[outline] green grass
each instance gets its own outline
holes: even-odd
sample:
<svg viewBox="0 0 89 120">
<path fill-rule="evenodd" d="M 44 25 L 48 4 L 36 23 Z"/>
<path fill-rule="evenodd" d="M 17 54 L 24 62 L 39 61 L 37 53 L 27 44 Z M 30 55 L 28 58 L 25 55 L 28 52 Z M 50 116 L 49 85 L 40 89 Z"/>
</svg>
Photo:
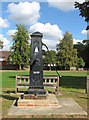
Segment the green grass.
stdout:
<svg viewBox="0 0 89 120">
<path fill-rule="evenodd" d="M 60 79 L 60 83 L 59 88 L 62 94 L 63 92 L 63 95 L 61 96 L 56 96 L 60 98 L 61 97 L 68 98 L 66 97 L 71 98 L 73 98 L 77 103 L 81 105 L 84 110 L 87 111 L 87 94 L 85 94 L 86 83 L 86 79 L 87 73 L 86 71 L 80 71 L 82 72 L 77 71 L 73 72 L 75 71 L 69 72 L 71 71 L 59 71 L 59 73 L 62 77 Z M 15 117 L 13 116 L 8 116 L 7 114 L 8 110 L 12 104 L 15 99 L 19 97 L 20 96 L 12 96 L 8 93 L 6 92 L 9 91 L 14 91 L 15 89 L 15 76 L 18 75 L 24 75 L 22 76 L 27 75 L 25 76 L 29 75 L 29 72 L 13 71 L 15 72 L 6 71 L 8 72 L 2 72 L 2 88 L 3 86 L 2 92 L 3 96 L 2 94 L 2 106 L 3 114 L 2 112 L 3 117 Z M 44 71 L 44 76 L 55 76 L 57 75 L 55 71 Z M 29 119 L 29 116 L 17 116 L 17 118 L 23 118 L 28 117 Z M 49 116 L 48 117 L 54 118 L 52 117 L 54 117 L 58 118 L 57 117 L 59 116 L 53 115 Z M 38 116 L 40 117 L 38 118 L 43 117 L 41 118 L 45 118 L 48 116 Z M 30 116 L 31 118 L 35 118 L 37 116 Z M 64 116 L 68 118 L 73 117 L 71 116 Z M 59 117 L 63 117 L 62 115 L 60 116 Z M 77 117 L 79 117 L 78 115 Z"/>
<path fill-rule="evenodd" d="M 15 76 L 18 75 L 29 75 L 29 72 L 2 72 L 2 88 L 14 88 L 15 86 Z"/>
<path fill-rule="evenodd" d="M 65 71 L 63 72 L 64 71 L 58 73 L 62 76 L 60 79 L 60 86 L 61 86 L 65 88 L 70 88 L 85 89 L 86 87 L 86 80 L 87 72 L 68 72 L 70 71 L 66 72 Z M 28 77 L 29 73 L 30 72 L 2 72 L 2 88 L 14 88 L 15 86 L 15 76 L 18 75 L 24 75 L 22 76 L 27 75 Z M 44 76 L 56 76 L 57 75 L 55 71 L 50 71 L 52 72 L 48 71 L 44 71 Z"/>
</svg>

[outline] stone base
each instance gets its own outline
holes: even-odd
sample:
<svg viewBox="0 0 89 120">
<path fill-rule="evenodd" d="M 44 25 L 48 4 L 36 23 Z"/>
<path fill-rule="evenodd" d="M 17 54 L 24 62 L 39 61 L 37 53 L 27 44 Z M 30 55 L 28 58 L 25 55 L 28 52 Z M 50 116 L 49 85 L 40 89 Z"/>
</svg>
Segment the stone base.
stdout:
<svg viewBox="0 0 89 120">
<path fill-rule="evenodd" d="M 82 107 L 77 103 L 76 102 L 74 99 L 70 98 L 58 98 L 59 105 L 60 106 L 56 107 L 51 106 L 53 107 L 45 106 L 47 107 L 38 106 L 38 107 L 36 106 L 32 107 L 34 106 L 30 107 L 23 107 L 25 106 L 21 107 L 23 106 L 19 107 L 14 105 L 18 102 L 15 100 L 14 101 L 10 108 L 9 109 L 8 113 L 9 117 L 12 117 L 13 116 L 17 118 L 17 116 L 22 116 L 23 118 L 24 114 L 26 118 L 26 116 L 30 117 L 28 118 L 33 117 L 29 115 L 34 115 L 34 118 L 41 115 L 47 115 L 48 117 L 48 114 L 51 119 L 52 116 L 50 115 L 58 115 L 59 118 L 61 115 L 66 116 L 64 115 L 68 115 L 67 117 L 70 115 L 78 115 L 75 117 L 77 117 L 81 118 L 85 116 L 87 119 L 87 113 L 82 109 L 84 108 L 80 108 Z M 55 99 L 54 96 L 51 96 L 51 101 L 52 103 L 53 99 Z M 57 102 L 55 100 L 53 101 Z M 83 118 L 82 120 L 84 120 Z"/>
<path fill-rule="evenodd" d="M 47 96 L 49 95 L 45 94 L 36 94 L 38 95 L 30 94 L 25 94 L 20 97 L 23 99 L 47 99 Z"/>
<path fill-rule="evenodd" d="M 35 106 L 39 106 L 50 107 L 48 106 L 53 107 L 58 107 L 59 103 L 58 105 L 58 101 L 56 97 L 54 97 L 56 96 L 52 94 L 48 94 L 48 97 L 45 99 L 40 100 L 42 99 L 23 99 L 19 98 L 19 100 L 17 102 L 17 106 L 21 107 L 19 106 L 23 107 L 22 106 L 26 107 L 24 106 L 28 107 L 26 106 L 30 107 Z"/>
<path fill-rule="evenodd" d="M 46 91 L 43 89 L 29 89 L 28 92 L 28 94 L 36 94 L 34 95 L 39 94 L 46 94 Z"/>
</svg>

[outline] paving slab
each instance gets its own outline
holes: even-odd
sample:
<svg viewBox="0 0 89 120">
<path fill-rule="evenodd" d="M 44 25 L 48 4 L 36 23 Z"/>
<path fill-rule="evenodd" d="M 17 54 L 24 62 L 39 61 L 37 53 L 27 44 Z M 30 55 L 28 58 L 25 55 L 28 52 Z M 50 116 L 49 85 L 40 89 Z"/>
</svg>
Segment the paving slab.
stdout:
<svg viewBox="0 0 89 120">
<path fill-rule="evenodd" d="M 36 106 L 32 107 L 20 107 L 14 106 L 14 105 L 16 101 L 14 101 L 8 112 L 8 115 L 12 115 L 16 116 L 21 115 L 50 115 L 54 114 L 63 115 L 87 115 L 87 114 L 78 103 L 77 104 L 73 98 L 58 98 L 58 100 L 59 106 L 54 108 L 50 106 L 48 107 L 37 106 L 35 107 Z"/>
</svg>

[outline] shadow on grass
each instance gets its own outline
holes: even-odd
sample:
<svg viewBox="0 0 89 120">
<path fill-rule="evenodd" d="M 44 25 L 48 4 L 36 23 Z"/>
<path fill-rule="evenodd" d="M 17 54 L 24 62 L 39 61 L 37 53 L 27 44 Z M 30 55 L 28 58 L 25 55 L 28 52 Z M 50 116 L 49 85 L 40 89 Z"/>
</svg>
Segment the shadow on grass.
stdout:
<svg viewBox="0 0 89 120">
<path fill-rule="evenodd" d="M 80 97 L 78 98 L 89 99 L 88 96 L 86 97 Z"/>
<path fill-rule="evenodd" d="M 0 95 L 0 97 L 1 97 L 8 100 L 14 100 L 18 99 L 18 97 L 14 97 L 9 95 Z"/>
<path fill-rule="evenodd" d="M 15 100 L 14 106 L 17 106 L 17 102 L 19 98 L 17 97 L 15 97 L 7 95 L 0 95 L 0 97 L 1 97 L 8 100 Z"/>
<path fill-rule="evenodd" d="M 15 90 L 11 91 L 7 90 L 9 91 L 5 91 L 5 93 L 10 93 L 8 94 L 13 93 L 15 94 Z M 21 90 L 23 91 L 19 90 L 18 93 L 25 93 L 27 91 L 25 90 Z"/>
<path fill-rule="evenodd" d="M 86 77 L 84 76 L 85 77 L 81 76 L 83 77 L 79 76 L 77 77 L 75 76 L 64 76 L 60 78 L 59 86 L 66 88 L 72 88 L 81 89 L 85 89 L 86 87 Z"/>
<path fill-rule="evenodd" d="M 16 76 L 9 76 L 9 78 L 16 78 Z"/>
<path fill-rule="evenodd" d="M 15 95 L 15 90 L 12 91 L 10 90 L 6 91 L 3 92 L 8 93 L 11 94 L 9 93 L 14 93 Z"/>
</svg>

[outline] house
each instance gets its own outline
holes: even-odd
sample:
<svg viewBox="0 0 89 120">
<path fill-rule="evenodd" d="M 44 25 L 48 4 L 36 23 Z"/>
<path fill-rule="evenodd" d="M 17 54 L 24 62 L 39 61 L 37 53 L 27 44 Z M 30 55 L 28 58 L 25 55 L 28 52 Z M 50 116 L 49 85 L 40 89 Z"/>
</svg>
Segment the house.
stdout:
<svg viewBox="0 0 89 120">
<path fill-rule="evenodd" d="M 7 61 L 7 59 L 10 53 L 10 51 L 0 51 L 0 69 L 5 70 L 13 70 L 18 68 L 18 66 L 13 64 L 9 64 Z"/>
</svg>

